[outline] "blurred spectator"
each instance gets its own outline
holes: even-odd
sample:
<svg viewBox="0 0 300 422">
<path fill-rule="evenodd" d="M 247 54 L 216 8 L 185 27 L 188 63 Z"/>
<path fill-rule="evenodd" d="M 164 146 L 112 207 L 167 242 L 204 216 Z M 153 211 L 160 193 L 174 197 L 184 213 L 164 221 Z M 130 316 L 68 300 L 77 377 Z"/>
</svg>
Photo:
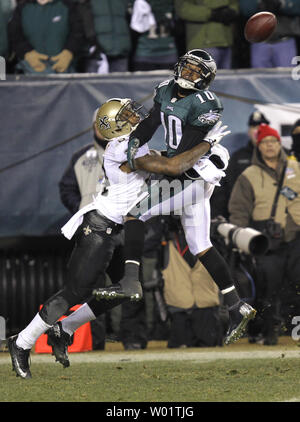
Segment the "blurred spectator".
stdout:
<svg viewBox="0 0 300 422">
<path fill-rule="evenodd" d="M 8 22 L 12 14 L 14 9 L 16 6 L 16 1 L 14 0 L 1 0 L 0 5 L 0 56 L 7 58 L 9 54 L 8 36 L 7 32 L 7 28 Z"/>
<path fill-rule="evenodd" d="M 300 37 L 300 0 L 239 0 L 241 14 L 248 18 L 257 12 L 266 11 L 272 12 L 276 15 L 278 23 L 273 35 L 269 38 L 268 42 L 258 43 L 254 43 L 250 45 L 251 67 L 256 68 L 283 67 L 288 67 L 292 66 L 292 61 L 293 57 L 297 56 L 297 46 L 296 37 Z"/>
<path fill-rule="evenodd" d="M 75 0 L 80 2 L 79 7 L 82 12 L 82 16 L 84 21 L 85 33 L 90 45 L 90 55 L 84 59 L 84 72 L 108 73 L 128 71 L 129 56 L 131 51 L 131 38 L 129 24 L 131 0 Z"/>
<path fill-rule="evenodd" d="M 97 108 L 94 113 L 92 120 L 94 141 L 84 146 L 78 151 L 74 153 L 69 164 L 64 173 L 59 183 L 59 187 L 61 200 L 65 207 L 69 210 L 71 214 L 75 214 L 79 209 L 91 202 L 96 194 L 101 191 L 103 187 L 102 182 L 104 176 L 104 172 L 102 167 L 104 151 L 107 143 L 102 137 L 97 128 L 96 121 Z"/>
<path fill-rule="evenodd" d="M 248 120 L 248 137 L 249 139 L 247 145 L 234 152 L 230 158 L 228 167 L 226 171 L 226 177 L 221 182 L 221 187 L 216 187 L 211 200 L 212 214 L 213 217 L 222 216 L 227 219 L 229 217 L 228 204 L 229 197 L 235 182 L 239 175 L 251 164 L 253 152 L 256 145 L 256 136 L 257 130 L 260 124 L 263 123 L 269 124 L 269 122 L 263 114 L 257 110 L 252 112 Z"/>
<path fill-rule="evenodd" d="M 131 27 L 135 32 L 137 38 L 135 44 L 133 60 L 133 71 L 142 71 L 162 69 L 172 69 L 178 58 L 174 30 L 175 23 L 174 16 L 174 7 L 173 0 L 135 0 L 133 7 L 131 22 Z"/>
<path fill-rule="evenodd" d="M 212 3 L 205 0 L 199 0 L 196 2 L 193 0 L 175 0 L 175 9 L 178 16 L 185 21 L 186 29 L 186 49 L 189 50 L 196 48 L 204 49 L 214 57 L 218 68 L 228 69 L 232 67 L 233 24 L 238 19 L 238 0 L 214 0 Z"/>
<path fill-rule="evenodd" d="M 208 347 L 221 346 L 226 329 L 223 325 L 220 316 L 220 305 L 219 290 L 217 286 L 213 281 L 210 275 L 198 259 L 190 252 L 186 242 L 183 230 L 178 222 L 166 247 L 168 251 L 168 261 L 166 264 L 166 268 L 162 271 L 164 283 L 164 296 L 171 319 L 170 326 L 170 332 L 168 343 L 168 348 L 187 347 Z"/>
<path fill-rule="evenodd" d="M 84 39 L 81 20 L 77 10 L 77 6 L 70 0 L 28 0 L 18 4 L 8 25 L 9 40 L 11 47 L 17 58 L 16 70 L 26 74 L 38 74 L 63 73 L 74 72 L 74 64 L 77 55 L 82 47 Z"/>
<path fill-rule="evenodd" d="M 230 222 L 240 227 L 251 227 L 264 233 L 269 237 L 270 245 L 269 250 L 266 255 L 256 257 L 256 305 L 262 320 L 261 334 L 265 345 L 277 344 L 281 318 L 279 311 L 281 305 L 280 301 L 285 302 L 284 295 L 290 294 L 287 300 L 295 303 L 296 309 L 290 308 L 288 315 L 291 323 L 291 313 L 299 315 L 299 310 L 300 238 L 300 166 L 297 161 L 288 159 L 282 147 L 279 132 L 265 124 L 261 124 L 257 133 L 257 146 L 254 151 L 252 163 L 238 178 L 234 186 L 229 202 Z"/>
<path fill-rule="evenodd" d="M 298 119 L 294 124 L 292 128 L 291 135 L 292 139 L 292 143 L 291 150 L 296 159 L 300 162 L 300 119 Z"/>
</svg>

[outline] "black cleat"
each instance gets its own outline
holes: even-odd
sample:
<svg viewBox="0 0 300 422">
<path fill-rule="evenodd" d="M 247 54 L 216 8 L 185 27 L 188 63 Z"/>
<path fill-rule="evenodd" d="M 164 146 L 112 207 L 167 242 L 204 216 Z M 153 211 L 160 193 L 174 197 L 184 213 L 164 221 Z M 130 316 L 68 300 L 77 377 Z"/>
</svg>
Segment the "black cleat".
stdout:
<svg viewBox="0 0 300 422">
<path fill-rule="evenodd" d="M 239 305 L 229 311 L 230 321 L 230 325 L 225 337 L 224 343 L 227 345 L 233 343 L 242 337 L 246 330 L 248 322 L 256 316 L 256 310 L 246 303 L 240 300 Z"/>
<path fill-rule="evenodd" d="M 72 337 L 64 331 L 63 331 L 61 322 L 59 321 L 45 333 L 48 334 L 48 343 L 52 348 L 52 355 L 55 355 L 56 361 L 62 364 L 64 368 L 69 367 L 70 363 L 68 355 L 68 346 L 71 345 L 71 341 Z"/>
<path fill-rule="evenodd" d="M 129 280 L 124 277 L 120 282 L 108 287 L 95 289 L 93 291 L 93 295 L 98 301 L 103 299 L 107 300 L 118 299 L 123 299 L 128 298 L 132 301 L 138 301 L 142 299 L 143 293 L 141 284 L 138 280 L 134 281 Z"/>
<path fill-rule="evenodd" d="M 8 338 L 7 343 L 12 362 L 12 369 L 16 372 L 16 376 L 19 376 L 24 379 L 28 379 L 32 377 L 30 372 L 29 365 L 30 349 L 26 350 L 21 348 L 17 346 L 16 342 L 18 335 Z"/>
</svg>

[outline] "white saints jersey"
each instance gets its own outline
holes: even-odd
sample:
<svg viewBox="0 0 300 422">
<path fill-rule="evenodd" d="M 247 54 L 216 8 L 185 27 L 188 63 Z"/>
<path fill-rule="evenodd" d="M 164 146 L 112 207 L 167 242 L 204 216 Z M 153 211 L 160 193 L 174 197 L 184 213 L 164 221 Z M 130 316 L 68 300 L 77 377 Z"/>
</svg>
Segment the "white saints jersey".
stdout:
<svg viewBox="0 0 300 422">
<path fill-rule="evenodd" d="M 120 170 L 120 165 L 127 161 L 127 150 L 129 137 L 117 138 L 109 142 L 105 150 L 103 157 L 103 164 L 105 175 L 104 181 L 105 185 L 102 191 L 94 199 L 91 203 L 82 208 L 76 213 L 71 218 L 62 228 L 61 230 L 66 238 L 71 239 L 83 220 L 83 215 L 88 212 L 93 210 L 97 210 L 107 218 L 119 224 L 123 224 L 123 219 L 131 208 L 140 200 L 148 195 L 145 179 L 148 177 L 148 173 L 143 171 L 138 171 L 127 173 Z M 137 151 L 136 157 L 144 156 L 150 152 L 147 143 Z"/>
<path fill-rule="evenodd" d="M 120 165 L 127 161 L 128 137 L 121 139 L 117 138 L 109 142 L 105 150 L 103 157 L 103 164 L 105 175 L 105 186 L 103 192 L 95 197 L 95 205 L 98 210 L 109 219 L 119 224 L 123 224 L 123 218 L 141 197 L 142 191 L 146 189 L 145 180 L 149 174 L 143 171 L 138 171 L 126 173 L 120 169 Z M 143 156 L 149 153 L 149 149 L 147 143 L 137 151 L 136 158 Z"/>
</svg>

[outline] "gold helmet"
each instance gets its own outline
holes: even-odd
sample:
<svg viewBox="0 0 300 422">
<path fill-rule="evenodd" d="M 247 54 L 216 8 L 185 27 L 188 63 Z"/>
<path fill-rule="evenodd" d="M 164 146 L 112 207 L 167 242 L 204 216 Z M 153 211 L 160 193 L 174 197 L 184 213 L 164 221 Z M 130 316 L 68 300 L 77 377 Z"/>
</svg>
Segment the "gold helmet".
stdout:
<svg viewBox="0 0 300 422">
<path fill-rule="evenodd" d="M 112 140 L 114 138 L 129 135 L 146 115 L 146 114 L 142 106 L 130 99 L 113 98 L 110 99 L 99 108 L 96 117 L 96 122 L 97 128 L 106 141 Z"/>
</svg>

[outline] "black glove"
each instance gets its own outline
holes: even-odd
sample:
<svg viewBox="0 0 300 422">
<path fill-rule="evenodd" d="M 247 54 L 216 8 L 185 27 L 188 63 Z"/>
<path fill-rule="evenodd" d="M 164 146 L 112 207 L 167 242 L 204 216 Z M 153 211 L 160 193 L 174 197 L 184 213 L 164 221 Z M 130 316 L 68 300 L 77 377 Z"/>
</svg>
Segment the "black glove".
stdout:
<svg viewBox="0 0 300 422">
<path fill-rule="evenodd" d="M 229 7 L 225 6 L 224 6 L 212 10 L 210 20 L 213 21 L 221 23 L 225 25 L 229 25 L 236 20 L 237 16 L 238 16 L 237 12 L 233 9 Z"/>
<path fill-rule="evenodd" d="M 262 0 L 260 7 L 260 10 L 264 11 L 268 11 L 276 14 L 277 13 L 279 12 L 282 6 L 282 2 L 279 0 Z"/>
</svg>

